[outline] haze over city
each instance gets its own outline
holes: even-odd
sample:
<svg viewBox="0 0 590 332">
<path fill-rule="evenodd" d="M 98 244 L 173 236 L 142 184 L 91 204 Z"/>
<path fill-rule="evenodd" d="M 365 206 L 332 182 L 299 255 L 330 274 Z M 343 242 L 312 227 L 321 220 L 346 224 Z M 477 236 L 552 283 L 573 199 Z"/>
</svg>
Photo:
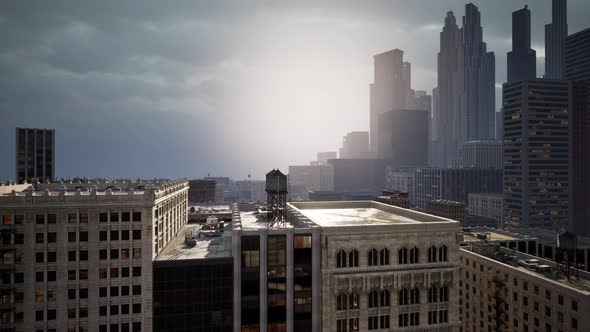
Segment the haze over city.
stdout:
<svg viewBox="0 0 590 332">
<path fill-rule="evenodd" d="M 369 130 L 369 84 L 373 79 L 373 55 L 395 48 L 404 50 L 404 59 L 412 63 L 412 88 L 430 93 L 436 82 L 436 54 L 439 48 L 439 34 L 447 11 L 453 10 L 459 22 L 464 13 L 465 1 L 451 1 L 297 2 L 236 2 L 182 1 L 171 4 L 158 1 L 81 3 L 68 1 L 4 3 L 0 5 L 0 89 L 0 151 L 8 153 L 14 150 L 14 127 L 22 126 L 56 128 L 56 176 L 197 178 L 210 174 L 244 178 L 249 174 L 258 179 L 269 169 L 295 164 L 305 164 L 314 159 L 316 151 L 336 151 L 342 145 L 342 136 L 353 130 Z M 511 12 L 521 8 L 527 1 L 475 1 L 481 12 L 484 39 L 496 57 L 496 108 L 500 108 L 501 84 L 506 81 L 506 52 L 510 50 Z M 532 14 L 532 46 L 537 52 L 537 73 L 544 73 L 544 24 L 550 21 L 551 1 L 528 1 Z M 590 2 L 582 0 L 568 2 L 569 32 L 575 32 L 583 28 L 590 12 Z M 0 179 L 14 179 L 14 161 L 10 158 L 0 158 Z"/>
</svg>

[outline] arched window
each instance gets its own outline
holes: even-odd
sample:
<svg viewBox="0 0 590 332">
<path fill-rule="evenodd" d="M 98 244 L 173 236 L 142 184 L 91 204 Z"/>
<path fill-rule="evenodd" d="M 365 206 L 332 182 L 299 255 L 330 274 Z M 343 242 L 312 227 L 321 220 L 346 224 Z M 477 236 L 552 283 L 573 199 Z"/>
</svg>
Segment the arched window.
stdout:
<svg viewBox="0 0 590 332">
<path fill-rule="evenodd" d="M 407 248 L 403 247 L 398 250 L 398 264 L 407 264 L 408 262 L 408 252 Z"/>
<path fill-rule="evenodd" d="M 419 304 L 420 302 L 420 293 L 419 289 L 414 287 L 410 291 L 410 304 Z"/>
<path fill-rule="evenodd" d="M 377 250 L 373 248 L 374 249 L 369 250 L 368 255 L 368 266 L 377 266 L 378 264 L 378 254 Z"/>
<path fill-rule="evenodd" d="M 385 289 L 381 291 L 380 296 L 380 306 L 383 307 L 389 307 L 390 305 L 390 294 L 389 290 Z"/>
<path fill-rule="evenodd" d="M 358 257 L 359 259 L 359 254 L 357 250 L 355 249 L 353 249 L 353 250 L 349 252 L 349 258 L 348 262 L 350 267 L 357 267 L 359 266 Z"/>
<path fill-rule="evenodd" d="M 375 308 L 379 307 L 379 291 L 376 289 L 374 289 L 370 291 L 368 295 L 368 307 L 371 308 Z"/>
<path fill-rule="evenodd" d="M 346 310 L 347 308 L 347 301 L 348 295 L 345 293 L 342 292 L 337 295 L 337 310 Z"/>
<path fill-rule="evenodd" d="M 428 262 L 430 263 L 437 262 L 437 248 L 434 246 L 430 246 L 428 250 Z"/>
<path fill-rule="evenodd" d="M 416 247 L 412 247 L 414 248 L 410 249 L 410 264 L 415 264 L 419 263 L 419 249 Z"/>
<path fill-rule="evenodd" d="M 398 304 L 401 305 L 407 305 L 408 303 L 408 291 L 406 288 L 402 288 L 399 292 L 398 300 Z"/>
<path fill-rule="evenodd" d="M 438 300 L 441 302 L 447 302 L 448 300 L 448 288 L 446 285 L 442 285 L 444 286 L 439 287 L 439 295 Z"/>
<path fill-rule="evenodd" d="M 439 290 L 437 286 L 436 285 L 432 285 L 428 290 L 428 303 L 434 303 L 439 302 L 439 296 L 438 298 L 439 292 Z"/>
<path fill-rule="evenodd" d="M 359 296 L 357 291 L 355 289 L 349 296 L 349 309 L 355 309 L 355 310 L 360 308 L 360 301 Z"/>
<path fill-rule="evenodd" d="M 380 251 L 380 265 L 389 265 L 389 250 L 386 248 L 385 248 Z"/>
<path fill-rule="evenodd" d="M 447 247 L 446 245 L 442 245 L 439 249 L 439 261 L 447 261 Z"/>
<path fill-rule="evenodd" d="M 346 256 L 347 256 L 346 252 L 343 250 L 339 250 L 337 254 L 336 261 L 337 259 L 336 266 L 338 268 L 343 268 L 347 266 Z"/>
</svg>

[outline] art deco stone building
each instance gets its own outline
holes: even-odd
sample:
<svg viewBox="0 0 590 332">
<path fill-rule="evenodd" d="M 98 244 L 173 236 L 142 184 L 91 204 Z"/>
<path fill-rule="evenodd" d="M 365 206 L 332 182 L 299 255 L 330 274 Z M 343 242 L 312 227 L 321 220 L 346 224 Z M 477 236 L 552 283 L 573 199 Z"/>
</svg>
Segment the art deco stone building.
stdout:
<svg viewBox="0 0 590 332">
<path fill-rule="evenodd" d="M 188 181 L 131 182 L 96 182 L 82 181 L 64 183 L 0 186 L 0 331 L 66 331 L 71 332 L 152 331 L 152 261 L 176 233 L 186 222 Z"/>
</svg>

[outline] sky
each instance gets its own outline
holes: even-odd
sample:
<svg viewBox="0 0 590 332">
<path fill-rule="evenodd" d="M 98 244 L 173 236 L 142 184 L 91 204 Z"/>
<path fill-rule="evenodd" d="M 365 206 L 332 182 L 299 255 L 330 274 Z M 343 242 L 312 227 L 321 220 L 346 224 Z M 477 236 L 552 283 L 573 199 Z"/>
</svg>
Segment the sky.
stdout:
<svg viewBox="0 0 590 332">
<path fill-rule="evenodd" d="M 0 8 L 0 180 L 15 179 L 15 127 L 55 128 L 56 132 L 56 177 L 165 178 L 220 176 L 261 178 L 270 169 L 310 163 L 319 151 L 337 151 L 346 132 L 369 129 L 369 85 L 373 80 L 373 55 L 396 48 L 404 50 L 404 59 L 412 63 L 412 88 L 430 91 L 436 84 L 436 54 L 439 48 L 439 34 L 447 11 L 452 10 L 460 23 L 466 2 L 453 0 L 379 1 L 113 1 L 2 1 Z M 496 92 L 498 109 L 502 83 L 506 80 L 506 52 L 511 48 L 511 12 L 523 7 L 526 1 L 504 0 L 473 1 L 481 11 L 484 40 L 496 56 Z M 544 25 L 550 22 L 551 2 L 547 0 L 528 0 L 532 16 L 532 43 L 537 52 L 538 76 L 544 73 Z M 590 0 L 568 0 L 569 33 L 590 27 Z"/>
</svg>

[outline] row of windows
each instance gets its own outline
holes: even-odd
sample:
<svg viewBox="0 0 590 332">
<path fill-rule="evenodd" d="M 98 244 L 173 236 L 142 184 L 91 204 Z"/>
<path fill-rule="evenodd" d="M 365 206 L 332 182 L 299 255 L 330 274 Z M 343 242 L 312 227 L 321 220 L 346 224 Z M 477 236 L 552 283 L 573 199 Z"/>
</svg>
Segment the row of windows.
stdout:
<svg viewBox="0 0 590 332">
<path fill-rule="evenodd" d="M 135 230 L 131 231 L 127 230 L 110 230 L 110 241 L 126 240 L 130 240 L 132 238 L 134 240 L 141 240 L 141 230 Z M 37 232 L 35 236 L 36 244 L 45 244 L 45 238 L 48 244 L 55 243 L 57 242 L 57 232 L 47 232 L 47 234 L 41 232 Z M 88 242 L 88 231 L 81 231 L 79 232 L 68 232 L 68 243 L 84 242 Z M 99 231 L 99 241 L 108 241 L 109 231 Z M 22 244 L 23 240 L 22 235 L 17 238 L 19 234 L 15 234 L 15 244 Z"/>
<path fill-rule="evenodd" d="M 385 289 L 373 289 L 368 294 L 368 308 L 389 307 L 391 303 L 391 296 L 389 290 Z M 337 310 L 356 310 L 360 308 L 359 301 L 359 294 L 354 290 L 352 293 L 348 294 L 344 292 L 340 292 L 337 296 L 336 300 Z M 408 288 L 403 288 L 398 291 L 398 304 L 401 305 L 420 304 L 420 290 L 417 288 L 406 289 Z M 428 303 L 448 302 L 448 288 L 445 284 L 440 286 L 434 285 L 428 288 Z"/>
<path fill-rule="evenodd" d="M 336 253 L 336 268 L 357 267 L 359 266 L 359 254 L 358 250 L 354 249 L 348 252 L 342 249 Z M 390 265 L 390 251 L 386 248 L 379 249 L 372 248 L 367 253 L 367 262 L 368 266 L 381 266 Z M 398 264 L 418 264 L 420 260 L 419 247 L 414 247 L 410 249 L 403 247 L 398 250 Z M 439 247 L 432 246 L 428 248 L 428 263 L 441 262 L 448 261 L 448 250 L 446 244 Z"/>
<path fill-rule="evenodd" d="M 378 316 L 368 316 L 368 330 L 386 329 L 390 328 L 390 315 L 382 315 Z M 420 324 L 420 312 L 412 312 L 410 313 L 403 313 L 398 315 L 398 327 L 419 326 Z M 349 332 L 360 331 L 359 318 L 351 318 L 347 319 L 337 319 L 337 332 Z M 440 310 L 438 311 L 432 311 L 428 312 L 428 325 L 448 323 L 448 310 Z"/>
<path fill-rule="evenodd" d="M 127 222 L 131 221 L 136 222 L 141 222 L 142 218 L 142 212 L 129 212 L 113 212 L 109 213 L 103 212 L 99 213 L 99 222 Z M 57 224 L 58 219 L 56 213 L 39 213 L 35 215 L 35 222 L 37 225 L 52 224 Z M 80 224 L 88 223 L 89 215 L 87 212 L 71 212 L 67 214 L 67 223 L 73 224 L 81 223 Z M 20 214 L 15 215 L 9 214 L 4 214 L 2 217 L 2 224 L 8 225 L 13 224 L 19 225 L 24 224 L 24 215 Z"/>
<path fill-rule="evenodd" d="M 127 315 L 131 312 L 129 311 L 130 305 L 128 304 L 122 304 L 120 305 L 116 304 L 106 306 L 99 306 L 99 316 L 103 317 L 108 315 L 112 316 L 117 315 Z M 137 314 L 141 313 L 141 303 L 135 303 L 131 305 L 131 310 L 132 314 Z"/>
<path fill-rule="evenodd" d="M 99 252 L 99 256 L 100 260 L 107 260 L 107 253 L 110 253 L 110 260 L 125 259 L 130 259 L 131 257 L 134 259 L 141 259 L 141 248 L 135 248 L 131 249 L 127 248 L 121 249 L 111 249 L 108 251 L 105 249 L 101 249 Z M 78 251 L 72 250 L 68 252 L 68 262 L 83 261 L 88 261 L 88 250 L 80 250 Z M 44 252 L 36 252 L 35 259 L 36 263 L 45 263 L 45 255 L 47 259 L 47 263 L 55 263 L 57 260 L 57 253 L 52 251 L 48 252 L 46 256 Z"/>
<path fill-rule="evenodd" d="M 107 235 L 110 234 L 110 241 L 126 240 L 130 240 L 130 234 L 132 235 L 132 239 L 135 240 L 141 240 L 141 230 L 133 230 L 131 234 L 129 230 L 111 230 L 110 232 L 104 231 L 100 231 L 99 234 L 99 240 L 102 241 L 107 241 Z"/>
</svg>

